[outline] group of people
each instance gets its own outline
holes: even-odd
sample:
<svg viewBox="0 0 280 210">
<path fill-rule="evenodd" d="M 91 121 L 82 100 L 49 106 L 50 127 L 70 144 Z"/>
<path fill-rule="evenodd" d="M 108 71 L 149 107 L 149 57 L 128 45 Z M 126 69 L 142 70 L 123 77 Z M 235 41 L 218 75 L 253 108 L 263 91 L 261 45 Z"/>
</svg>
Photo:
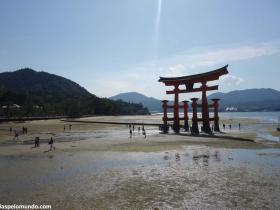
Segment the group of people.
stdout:
<svg viewBox="0 0 280 210">
<path fill-rule="evenodd" d="M 70 123 L 69 125 L 69 130 L 73 129 L 72 128 L 72 125 Z M 65 132 L 66 128 L 66 126 L 65 124 L 63 129 L 64 129 Z"/>
<path fill-rule="evenodd" d="M 128 124 L 130 125 L 128 125 L 129 129 L 129 138 L 132 138 L 133 134 L 135 130 L 135 125 Z M 146 140 L 147 134 L 146 136 L 146 131 L 144 125 L 142 125 L 142 134 Z M 141 129 L 141 127 L 136 128 L 138 129 L 138 135 L 140 135 Z"/>
<path fill-rule="evenodd" d="M 27 134 L 28 130 L 27 127 L 22 127 L 22 129 L 20 130 L 12 129 L 14 128 L 10 127 L 9 130 L 11 136 L 13 131 L 14 131 L 14 140 L 18 140 L 19 135 L 21 134 L 24 135 L 22 134 Z M 48 140 L 48 145 L 49 143 L 50 147 L 49 151 L 55 150 L 55 147 L 53 146 L 54 142 L 53 138 L 51 137 L 49 141 Z M 35 148 L 40 147 L 40 139 L 37 135 L 34 140 L 35 145 L 34 146 Z M 69 127 L 71 131 L 71 127 L 69 125 Z"/>
<path fill-rule="evenodd" d="M 53 138 L 51 137 L 49 141 L 48 140 L 48 145 L 49 143 L 50 147 L 49 151 L 55 150 L 55 147 L 53 146 L 54 142 Z M 38 136 L 34 138 L 36 139 L 34 140 L 35 144 L 35 148 L 40 147 L 40 139 Z"/>
<path fill-rule="evenodd" d="M 22 129 L 20 130 L 14 130 L 14 136 L 13 140 L 18 140 L 19 135 L 21 134 L 24 135 L 22 134 L 27 134 L 27 127 L 22 127 Z M 12 135 L 13 129 L 11 126 L 9 129 L 10 135 Z"/>
<path fill-rule="evenodd" d="M 226 128 L 226 124 L 223 123 L 223 130 L 227 129 Z M 241 124 L 239 122 L 238 124 L 238 128 L 240 131 L 241 127 Z M 228 126 L 230 130 L 232 129 L 232 125 L 230 123 Z"/>
</svg>

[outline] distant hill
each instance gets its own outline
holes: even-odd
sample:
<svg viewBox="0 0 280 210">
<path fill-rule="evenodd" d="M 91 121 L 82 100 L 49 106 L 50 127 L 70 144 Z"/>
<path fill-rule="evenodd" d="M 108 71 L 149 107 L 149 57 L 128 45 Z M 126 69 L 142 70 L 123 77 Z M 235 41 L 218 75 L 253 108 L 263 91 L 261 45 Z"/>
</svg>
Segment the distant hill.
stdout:
<svg viewBox="0 0 280 210">
<path fill-rule="evenodd" d="M 233 110 L 242 111 L 280 111 L 280 91 L 275 90 L 267 88 L 257 89 L 238 90 L 225 93 L 217 92 L 219 93 L 210 94 L 208 97 L 209 100 L 215 98 L 221 99 L 219 109 L 222 111 L 226 111 L 227 108 L 233 108 Z M 115 100 L 120 100 L 128 102 L 141 103 L 148 108 L 150 112 L 162 112 L 161 101 L 157 99 L 152 97 L 148 97 L 142 94 L 135 92 L 130 92 L 126 93 L 122 93 L 109 98 Z M 169 102 L 172 104 L 172 101 Z M 191 105 L 190 108 L 191 111 Z"/>
<path fill-rule="evenodd" d="M 91 94 L 85 89 L 76 83 L 70 80 L 63 77 L 45 72 L 38 72 L 33 70 L 29 68 L 24 68 L 26 69 L 22 69 L 12 72 L 8 72 L 0 73 L 0 89 L 7 89 L 13 91 L 32 91 L 37 90 L 35 91 L 54 92 L 68 92 L 89 95 L 87 94 Z"/>
<path fill-rule="evenodd" d="M 148 108 L 150 112 L 158 112 L 162 110 L 161 106 L 162 106 L 161 100 L 152 97 L 148 97 L 142 94 L 135 92 L 129 92 L 125 93 L 121 93 L 117 95 L 110 97 L 110 99 L 115 100 L 121 100 L 127 102 L 139 103 L 143 104 L 143 106 Z"/>
<path fill-rule="evenodd" d="M 38 72 L 28 68 L 24 68 L 13 72 L 8 72 L 0 73 L 0 116 L 12 117 L 19 116 L 48 116 L 61 115 L 65 116 L 98 115 L 132 114 L 149 114 L 149 111 L 140 104 L 121 102 L 123 101 L 114 101 L 109 99 L 96 97 L 96 96 L 90 93 L 84 88 L 72 81 L 63 77 L 45 72 Z"/>
<path fill-rule="evenodd" d="M 237 111 L 280 111 L 280 91 L 268 88 L 264 88 L 262 89 L 253 89 L 239 90 L 233 91 L 226 93 L 220 93 L 220 92 L 212 94 L 207 97 L 210 99 L 215 98 L 219 98 L 221 99 L 220 104 L 220 110 L 224 110 L 229 107 L 233 107 L 237 108 Z"/>
</svg>

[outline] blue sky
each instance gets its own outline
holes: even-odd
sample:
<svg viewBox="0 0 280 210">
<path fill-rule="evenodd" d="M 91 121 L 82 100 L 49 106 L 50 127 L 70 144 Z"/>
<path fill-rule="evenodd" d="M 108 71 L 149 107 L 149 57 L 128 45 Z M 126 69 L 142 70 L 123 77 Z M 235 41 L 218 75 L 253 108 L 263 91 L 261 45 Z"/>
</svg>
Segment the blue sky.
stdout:
<svg viewBox="0 0 280 210">
<path fill-rule="evenodd" d="M 234 0 L 230 1 L 218 0 L 119 0 L 48 0 L 44 1 L 32 0 L 0 0 L 0 72 L 11 71 L 25 67 L 30 67 L 39 71 L 45 71 L 66 77 L 80 84 L 93 93 L 99 96 L 108 97 L 121 92 L 136 91 L 159 98 L 166 98 L 165 93 L 166 88 L 161 84 L 157 82 L 159 76 L 180 76 L 199 73 L 217 68 L 229 63 L 229 75 L 221 79 L 219 91 L 226 92 L 238 89 L 269 87 L 280 90 L 279 74 L 280 60 L 280 0 Z"/>
</svg>

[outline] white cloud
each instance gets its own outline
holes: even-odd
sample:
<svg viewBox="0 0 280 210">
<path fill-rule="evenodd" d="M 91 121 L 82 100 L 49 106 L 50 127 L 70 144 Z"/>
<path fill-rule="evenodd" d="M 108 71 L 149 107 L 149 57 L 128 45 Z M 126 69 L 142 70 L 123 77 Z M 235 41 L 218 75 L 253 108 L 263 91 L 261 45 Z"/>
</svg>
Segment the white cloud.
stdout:
<svg viewBox="0 0 280 210">
<path fill-rule="evenodd" d="M 232 75 L 224 75 L 226 76 L 222 76 L 220 79 L 220 80 L 222 84 L 222 85 L 233 86 L 239 85 L 244 82 L 244 79 L 243 78 Z"/>
<path fill-rule="evenodd" d="M 183 74 L 184 72 L 185 66 L 181 64 L 177 64 L 177 65 L 169 67 L 168 72 L 166 76 L 172 77 L 175 76 L 179 76 Z"/>
<path fill-rule="evenodd" d="M 145 62 L 128 69 L 122 71 L 118 71 L 118 75 L 112 75 L 112 81 L 110 81 L 111 93 L 105 93 L 109 96 L 119 92 L 134 91 L 138 91 L 150 96 L 159 97 L 165 94 L 166 87 L 165 87 L 157 82 L 159 76 L 180 76 L 194 74 L 212 70 L 219 67 L 229 64 L 229 68 L 230 74 L 221 78 L 221 87 L 225 86 L 232 87 L 243 83 L 244 79 L 234 75 L 231 75 L 231 63 L 239 61 L 253 59 L 259 57 L 274 55 L 280 53 L 280 41 L 272 42 L 230 46 L 215 48 L 209 48 L 201 50 L 191 50 L 180 53 L 154 61 Z M 108 88 L 101 85 L 100 88 L 104 89 Z M 109 85 L 106 81 L 106 86 Z"/>
<path fill-rule="evenodd" d="M 163 73 L 166 75 L 170 74 L 170 69 L 176 68 L 176 66 L 180 65 L 180 70 L 184 69 L 183 73 L 188 74 L 195 72 L 198 67 L 202 68 L 206 67 L 209 68 L 213 67 L 217 65 L 224 65 L 232 62 L 251 59 L 258 57 L 271 55 L 276 54 L 280 52 L 280 47 L 279 42 L 270 42 L 266 43 L 261 43 L 249 45 L 241 46 L 228 47 L 212 49 L 203 50 L 199 52 L 189 51 L 175 55 L 171 57 L 163 59 L 158 62 L 165 67 L 165 71 Z"/>
</svg>

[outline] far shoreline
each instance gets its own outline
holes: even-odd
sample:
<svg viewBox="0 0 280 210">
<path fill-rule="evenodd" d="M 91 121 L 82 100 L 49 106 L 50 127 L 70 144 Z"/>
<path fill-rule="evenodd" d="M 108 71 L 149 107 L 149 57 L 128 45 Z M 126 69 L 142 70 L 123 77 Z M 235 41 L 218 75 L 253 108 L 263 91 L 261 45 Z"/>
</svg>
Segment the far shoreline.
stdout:
<svg viewBox="0 0 280 210">
<path fill-rule="evenodd" d="M 73 116 L 52 116 L 26 117 L 28 116 L 22 117 L 0 117 L 0 123 L 7 122 L 13 122 L 20 121 L 18 122 L 25 121 L 44 120 L 63 119 L 80 119 L 92 117 L 107 117 L 126 116 L 139 116 L 139 114 L 126 114 L 124 115 L 118 114 L 114 115 L 93 115 Z M 220 111 L 218 112 L 223 114 L 226 113 L 231 113 L 279 113 L 279 116 L 277 117 L 280 117 L 280 110 L 274 110 L 276 111 L 270 110 L 263 110 L 259 111 Z M 164 113 L 162 112 L 156 112 L 150 111 L 150 114 L 144 114 L 140 116 L 158 115 L 162 115 Z M 191 109 L 189 113 L 190 114 L 192 114 Z M 172 112 L 168 112 L 168 114 L 172 114 Z M 180 112 L 180 114 L 183 114 L 183 112 Z"/>
</svg>

